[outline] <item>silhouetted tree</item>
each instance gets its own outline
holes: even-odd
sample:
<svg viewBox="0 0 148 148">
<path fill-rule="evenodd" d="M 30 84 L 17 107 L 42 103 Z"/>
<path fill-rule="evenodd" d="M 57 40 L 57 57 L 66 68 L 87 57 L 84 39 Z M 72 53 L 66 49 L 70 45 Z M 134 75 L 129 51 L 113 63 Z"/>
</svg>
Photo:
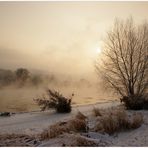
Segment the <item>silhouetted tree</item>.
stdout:
<svg viewBox="0 0 148 148">
<path fill-rule="evenodd" d="M 24 83 L 29 77 L 29 71 L 27 69 L 23 68 L 18 68 L 16 71 L 16 79 L 21 82 Z"/>
<path fill-rule="evenodd" d="M 100 63 L 99 60 L 96 64 L 96 69 L 99 76 L 101 74 L 104 81 L 107 82 L 108 86 L 114 90 L 119 94 L 122 96 L 121 102 L 122 100 L 128 108 L 135 109 L 141 109 L 145 103 L 146 99 L 146 95 L 148 91 L 148 25 L 146 22 L 140 25 L 135 25 L 132 18 L 130 18 L 125 21 L 120 20 L 116 19 L 113 27 L 107 34 L 107 36 L 104 42 L 104 47 L 103 51 L 102 60 Z"/>
</svg>

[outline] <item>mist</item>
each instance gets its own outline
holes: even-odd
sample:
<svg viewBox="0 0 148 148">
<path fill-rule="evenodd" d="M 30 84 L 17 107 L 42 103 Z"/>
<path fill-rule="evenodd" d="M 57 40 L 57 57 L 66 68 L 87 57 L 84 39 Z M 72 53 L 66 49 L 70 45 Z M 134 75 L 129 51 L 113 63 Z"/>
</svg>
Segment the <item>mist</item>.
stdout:
<svg viewBox="0 0 148 148">
<path fill-rule="evenodd" d="M 109 95 L 104 93 L 103 92 L 103 91 L 97 82 L 93 82 L 83 78 L 76 78 L 76 76 L 73 80 L 73 77 L 67 76 L 60 74 L 61 75 L 57 75 L 51 74 L 53 75 L 43 73 L 38 71 L 34 71 L 34 73 L 31 73 L 29 79 L 22 83 L 21 83 L 17 80 L 16 80 L 11 83 L 4 83 L 1 78 L 0 85 L 1 90 L 0 93 L 0 111 L 12 111 L 10 112 L 19 111 L 26 111 L 39 110 L 39 108 L 35 102 L 32 100 L 44 96 L 42 95 L 46 95 L 46 90 L 49 88 L 53 90 L 55 90 L 67 97 L 70 98 L 73 92 L 74 96 L 72 100 L 72 104 L 75 105 L 91 104 L 97 102 L 104 102 L 109 101 Z M 1 73 L 0 78 L 2 77 L 2 71 L 6 71 L 5 70 L 1 70 L 0 75 Z M 37 79 L 33 79 L 36 75 Z M 41 81 L 37 81 L 40 80 L 41 78 Z M 9 78 L 10 80 L 10 75 Z M 111 97 L 110 98 L 112 101 Z"/>
<path fill-rule="evenodd" d="M 1 19 L 0 30 L 1 34 L 0 39 L 0 69 L 5 70 L 9 70 L 14 73 L 18 68 L 24 68 L 30 71 L 31 77 L 21 88 L 15 80 L 11 84 L 3 85 L 4 77 L 1 77 L 0 96 L 0 111 L 5 111 L 9 110 L 14 111 L 25 111 L 38 109 L 33 99 L 38 97 L 45 93 L 46 88 L 57 90 L 66 96 L 70 96 L 73 92 L 75 95 L 73 98 L 73 105 L 92 103 L 104 101 L 112 99 L 113 100 L 117 98 L 110 92 L 105 92 L 100 78 L 96 73 L 94 65 L 97 58 L 99 58 L 98 51 L 98 47 L 101 53 L 104 36 L 116 17 L 127 18 L 130 14 L 135 18 L 136 22 L 140 22 L 142 20 L 147 18 L 148 10 L 148 2 L 70 2 L 0 2 L 0 21 Z M 38 84 L 33 84 L 32 77 L 36 75 L 42 77 L 43 82 Z M 54 75 L 54 81 L 48 78 Z"/>
</svg>

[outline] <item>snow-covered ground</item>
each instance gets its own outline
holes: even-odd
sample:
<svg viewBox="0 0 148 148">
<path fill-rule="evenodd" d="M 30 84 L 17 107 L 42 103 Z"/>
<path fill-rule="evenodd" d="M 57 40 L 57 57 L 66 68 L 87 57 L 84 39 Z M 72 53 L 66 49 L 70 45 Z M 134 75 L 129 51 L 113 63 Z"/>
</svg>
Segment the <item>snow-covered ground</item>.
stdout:
<svg viewBox="0 0 148 148">
<path fill-rule="evenodd" d="M 106 108 L 120 104 L 117 102 L 112 102 L 114 103 L 109 103 L 90 105 L 79 106 L 75 106 L 70 114 L 58 114 L 53 111 L 49 111 L 43 112 L 38 111 L 25 113 L 20 113 L 14 114 L 9 117 L 0 117 L 0 134 L 9 134 L 13 133 L 18 134 L 24 134 L 31 135 L 35 134 L 40 133 L 45 129 L 51 125 L 59 121 L 63 121 L 68 120 L 72 118 L 76 115 L 78 111 L 80 111 L 86 115 L 90 115 L 92 113 L 92 109 L 95 107 L 102 108 Z M 102 134 L 94 132 L 91 132 L 87 133 L 88 139 L 92 141 L 93 142 L 98 142 L 98 145 L 103 146 L 148 146 L 148 111 L 137 111 L 142 113 L 144 117 L 144 122 L 141 127 L 137 129 L 124 132 L 121 132 L 112 136 L 110 136 L 107 134 Z M 44 142 L 39 145 L 42 146 L 62 146 L 62 143 L 66 143 L 67 139 L 67 135 L 69 138 L 68 142 L 74 142 L 73 139 L 78 137 L 76 136 L 78 135 L 69 135 L 65 134 L 58 137 L 59 138 L 54 138 Z"/>
<path fill-rule="evenodd" d="M 120 132 L 117 136 L 113 137 L 112 136 L 113 146 L 125 146 L 134 147 L 132 146 L 137 147 L 135 146 L 140 147 L 140 146 L 144 147 L 148 147 L 148 111 L 136 111 L 141 113 L 142 113 L 142 114 L 144 118 L 144 122 L 141 126 L 141 127 L 138 128 L 130 131 L 124 132 Z"/>
<path fill-rule="evenodd" d="M 51 139 L 43 142 L 40 146 L 62 146 L 63 144 L 63 143 L 68 145 L 65 146 L 78 146 L 75 144 L 77 144 L 76 140 L 78 139 L 85 138 L 81 141 L 85 142 L 85 139 L 88 145 L 86 146 L 100 146 L 105 147 L 103 146 L 114 147 L 148 147 L 148 111 L 137 111 L 143 114 L 144 119 L 144 123 L 139 128 L 132 130 L 124 131 L 117 133 L 113 135 L 103 134 L 96 132 L 90 132 L 79 135 L 69 134 L 65 134 L 60 136 L 56 138 Z M 94 143 L 98 144 L 96 145 L 94 145 Z M 86 144 L 82 143 L 84 144 L 83 146 Z M 68 141 L 67 139 L 68 136 Z M 93 145 L 91 145 L 92 143 Z M 81 137 L 82 136 L 84 137 Z"/>
<path fill-rule="evenodd" d="M 47 111 L 43 112 L 37 111 L 25 113 L 18 113 L 14 114 L 9 117 L 0 117 L 0 132 L 1 134 L 6 133 L 21 133 L 32 134 L 41 132 L 42 130 L 55 123 L 56 122 L 63 120 L 67 120 L 75 116 L 78 111 L 80 111 L 86 114 L 86 115 L 90 113 L 94 107 L 104 108 L 108 108 L 110 106 L 114 106 L 118 104 L 118 102 L 111 102 L 107 103 L 99 103 L 94 105 L 94 104 L 79 106 L 77 106 L 73 107 L 72 112 L 67 114 L 62 114 L 56 113 L 53 111 Z"/>
</svg>

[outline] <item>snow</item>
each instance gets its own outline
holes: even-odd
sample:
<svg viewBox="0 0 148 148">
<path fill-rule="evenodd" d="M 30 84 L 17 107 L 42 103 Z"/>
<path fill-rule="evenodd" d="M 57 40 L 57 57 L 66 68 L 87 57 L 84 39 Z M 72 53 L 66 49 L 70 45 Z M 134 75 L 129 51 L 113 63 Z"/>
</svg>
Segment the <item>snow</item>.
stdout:
<svg viewBox="0 0 148 148">
<path fill-rule="evenodd" d="M 137 129 L 125 132 L 123 132 L 119 133 L 116 137 L 115 136 L 113 140 L 114 144 L 113 146 L 125 146 L 134 147 L 138 147 L 142 146 L 143 147 L 147 147 L 148 145 L 148 111 L 138 111 L 136 112 L 141 112 L 143 114 L 144 118 L 144 124 L 143 122 L 142 126 Z M 132 112 L 134 112 L 133 110 Z"/>
<path fill-rule="evenodd" d="M 8 117 L 0 117 L 0 133 L 3 134 L 9 134 L 13 133 L 18 134 L 26 134 L 31 135 L 40 133 L 45 129 L 56 122 L 61 121 L 65 121 L 70 119 L 74 117 L 78 111 L 80 111 L 86 115 L 90 116 L 92 111 L 93 107 L 106 108 L 113 106 L 115 106 L 119 103 L 113 103 L 97 104 L 93 105 L 75 106 L 70 114 L 60 114 L 56 113 L 53 111 L 49 111 L 43 112 L 37 111 L 25 113 L 21 113 L 13 114 L 12 116 Z M 79 134 L 68 134 L 60 135 L 59 137 L 55 138 L 45 141 L 44 141 L 38 146 L 63 146 L 63 144 L 66 144 L 67 146 L 74 145 L 76 141 L 73 140 L 76 138 L 84 138 L 84 139 L 89 141 L 90 143 L 93 142 L 97 144 L 97 146 L 121 146 L 148 146 L 148 111 L 145 111 L 141 110 L 143 111 L 138 111 L 136 112 L 141 112 L 144 117 L 144 122 L 141 127 L 138 128 L 138 129 L 121 132 L 118 133 L 111 136 L 107 134 L 103 134 L 94 132 L 91 132 Z M 90 126 L 93 126 L 94 122 L 92 121 L 93 122 L 89 122 Z M 131 113 L 135 111 L 127 111 Z M 69 140 L 66 139 L 68 138 Z"/>
<path fill-rule="evenodd" d="M 39 133 L 46 128 L 56 122 L 63 120 L 67 120 L 75 116 L 78 111 L 80 111 L 86 114 L 86 115 L 90 113 L 94 107 L 94 105 L 89 104 L 91 105 L 75 106 L 70 114 L 62 114 L 56 113 L 53 111 L 47 111 L 43 112 L 37 111 L 25 113 L 21 113 L 13 114 L 12 116 L 8 117 L 0 117 L 0 132 L 1 134 L 6 133 L 19 133 L 34 134 Z M 113 104 L 111 103 L 99 104 L 99 103 L 95 105 L 97 107 L 97 106 L 101 108 L 106 108 L 109 106 L 114 106 L 118 104 L 118 102 L 117 102 Z"/>
</svg>

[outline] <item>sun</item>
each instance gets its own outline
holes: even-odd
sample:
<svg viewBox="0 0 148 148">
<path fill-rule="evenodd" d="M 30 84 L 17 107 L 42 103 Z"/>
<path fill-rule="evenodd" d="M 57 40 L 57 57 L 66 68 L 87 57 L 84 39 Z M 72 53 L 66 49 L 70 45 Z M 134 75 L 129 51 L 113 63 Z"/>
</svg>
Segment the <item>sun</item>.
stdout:
<svg viewBox="0 0 148 148">
<path fill-rule="evenodd" d="M 97 46 L 94 46 L 88 49 L 91 49 L 89 50 L 88 50 L 89 56 L 93 57 L 94 58 L 98 57 L 98 55 L 101 56 L 102 50 L 102 49 L 99 45 L 95 45 Z"/>
<path fill-rule="evenodd" d="M 96 48 L 96 53 L 99 54 L 101 53 L 101 48 L 99 47 Z"/>
</svg>

